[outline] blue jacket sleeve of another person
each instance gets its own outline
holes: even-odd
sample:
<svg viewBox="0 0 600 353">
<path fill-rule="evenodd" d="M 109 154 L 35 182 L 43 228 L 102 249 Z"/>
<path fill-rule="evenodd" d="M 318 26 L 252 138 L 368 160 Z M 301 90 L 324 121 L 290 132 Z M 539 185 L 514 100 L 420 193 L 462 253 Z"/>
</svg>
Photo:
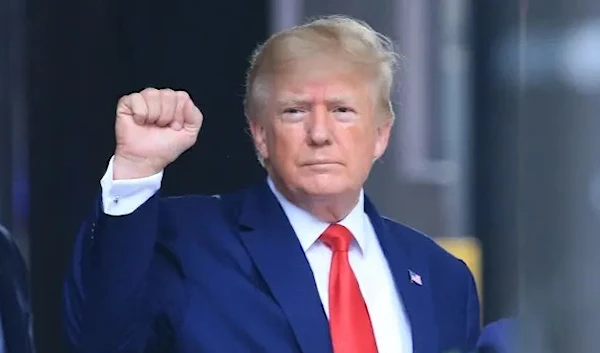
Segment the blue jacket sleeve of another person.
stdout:
<svg viewBox="0 0 600 353">
<path fill-rule="evenodd" d="M 502 319 L 497 321 L 496 321 L 489 324 L 483 329 L 477 344 L 478 353 L 511 353 L 515 352 L 515 335 L 514 333 L 515 319 Z"/>
<path fill-rule="evenodd" d="M 5 353 L 34 353 L 34 348 L 32 330 L 32 322 L 29 297 L 28 270 L 23 257 L 17 245 L 6 229 L 0 225 L 0 316 L 2 331 L 1 333 L 3 338 L 5 347 L 0 347 L 5 349 Z"/>
</svg>

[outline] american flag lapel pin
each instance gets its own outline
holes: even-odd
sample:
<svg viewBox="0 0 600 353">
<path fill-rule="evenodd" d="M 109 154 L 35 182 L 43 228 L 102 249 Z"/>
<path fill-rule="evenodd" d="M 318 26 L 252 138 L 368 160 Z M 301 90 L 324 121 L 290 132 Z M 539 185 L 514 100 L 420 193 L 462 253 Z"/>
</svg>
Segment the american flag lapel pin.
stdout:
<svg viewBox="0 0 600 353">
<path fill-rule="evenodd" d="M 411 270 L 409 270 L 409 275 L 411 283 L 418 284 L 416 285 L 422 286 L 422 279 L 420 275 Z"/>
</svg>

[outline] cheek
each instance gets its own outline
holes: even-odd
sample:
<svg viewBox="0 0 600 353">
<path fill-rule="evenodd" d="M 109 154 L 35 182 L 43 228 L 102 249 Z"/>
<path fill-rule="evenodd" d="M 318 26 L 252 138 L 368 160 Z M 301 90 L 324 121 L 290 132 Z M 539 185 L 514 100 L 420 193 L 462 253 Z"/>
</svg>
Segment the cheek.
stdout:
<svg viewBox="0 0 600 353">
<path fill-rule="evenodd" d="M 293 131 L 285 131 L 281 130 L 274 130 L 268 135 L 267 144 L 271 157 L 277 160 L 277 163 L 282 165 L 287 164 L 293 164 L 293 161 L 296 160 L 301 150 L 301 141 Z"/>
<path fill-rule="evenodd" d="M 347 143 L 352 154 L 351 157 L 358 159 L 370 159 L 373 155 L 375 151 L 376 147 L 376 140 L 374 134 L 370 132 L 361 131 L 353 134 L 348 139 Z"/>
</svg>

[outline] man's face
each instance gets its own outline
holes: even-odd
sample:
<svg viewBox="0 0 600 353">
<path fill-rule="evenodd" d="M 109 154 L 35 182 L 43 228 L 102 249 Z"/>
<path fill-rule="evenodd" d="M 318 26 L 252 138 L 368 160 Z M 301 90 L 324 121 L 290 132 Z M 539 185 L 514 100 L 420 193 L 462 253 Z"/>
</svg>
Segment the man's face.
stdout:
<svg viewBox="0 0 600 353">
<path fill-rule="evenodd" d="M 256 147 L 266 162 L 267 170 L 283 192 L 293 197 L 322 197 L 339 195 L 358 191 L 366 180 L 374 160 L 382 155 L 388 143 L 391 126 L 390 120 L 384 116 L 376 104 L 375 87 L 373 80 L 355 67 L 310 61 L 296 65 L 290 70 L 276 75 L 270 85 L 268 102 L 263 107 L 261 116 L 251 121 L 251 128 Z"/>
</svg>

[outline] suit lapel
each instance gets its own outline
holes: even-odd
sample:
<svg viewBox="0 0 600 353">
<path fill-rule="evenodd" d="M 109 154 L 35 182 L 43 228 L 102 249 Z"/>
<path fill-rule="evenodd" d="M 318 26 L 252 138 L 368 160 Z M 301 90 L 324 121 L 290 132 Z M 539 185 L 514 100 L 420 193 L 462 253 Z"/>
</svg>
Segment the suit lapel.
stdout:
<svg viewBox="0 0 600 353">
<path fill-rule="evenodd" d="M 280 306 L 287 317 L 301 349 L 305 353 L 325 353 L 332 352 L 328 321 L 323 309 L 311 268 L 306 258 L 303 250 L 285 214 L 265 182 L 259 186 L 250 190 L 244 199 L 239 221 L 242 241 L 268 286 L 275 300 Z"/>
<path fill-rule="evenodd" d="M 428 271 L 424 260 L 412 251 L 410 242 L 400 233 L 390 231 L 371 202 L 365 197 L 365 211 L 369 216 L 389 265 L 408 318 L 411 327 L 414 353 L 436 353 L 438 348 L 437 341 L 437 327 L 435 323 L 431 295 L 431 288 L 428 282 Z M 420 277 L 422 283 L 418 285 L 418 279 L 411 280 L 411 272 Z"/>
</svg>

